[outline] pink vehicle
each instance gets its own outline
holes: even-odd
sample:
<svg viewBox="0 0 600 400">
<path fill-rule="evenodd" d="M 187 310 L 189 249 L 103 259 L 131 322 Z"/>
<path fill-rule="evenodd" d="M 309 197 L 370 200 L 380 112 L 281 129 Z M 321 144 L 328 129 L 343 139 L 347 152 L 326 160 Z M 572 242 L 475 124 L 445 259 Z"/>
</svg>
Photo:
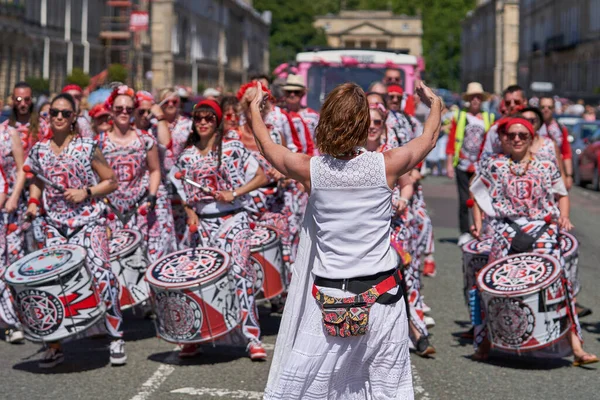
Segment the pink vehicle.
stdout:
<svg viewBox="0 0 600 400">
<path fill-rule="evenodd" d="M 346 82 L 356 82 L 366 91 L 372 82 L 381 81 L 386 68 L 398 68 L 401 72 L 401 85 L 407 93 L 412 94 L 416 80 L 420 78 L 421 73 L 424 69 L 424 62 L 422 58 L 410 55 L 378 50 L 358 50 L 341 49 L 306 52 L 298 53 L 296 57 L 296 66 L 284 64 L 275 69 L 274 74 L 279 77 L 284 78 L 291 72 L 302 76 L 307 84 L 308 92 L 303 100 L 303 104 L 316 110 L 320 108 L 327 94 L 337 85 Z"/>
</svg>

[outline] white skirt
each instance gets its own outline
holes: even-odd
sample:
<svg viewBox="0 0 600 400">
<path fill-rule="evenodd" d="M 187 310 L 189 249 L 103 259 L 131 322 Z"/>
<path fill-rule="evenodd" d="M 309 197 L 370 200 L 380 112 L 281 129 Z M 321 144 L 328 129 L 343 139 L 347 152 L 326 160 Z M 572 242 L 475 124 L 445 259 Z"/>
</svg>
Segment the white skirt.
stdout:
<svg viewBox="0 0 600 400">
<path fill-rule="evenodd" d="M 304 296 L 304 309 L 295 341 L 291 349 L 284 349 L 287 354 L 286 361 L 279 366 L 279 372 L 275 382 L 269 382 L 264 399 L 298 399 L 307 400 L 342 399 L 346 400 L 383 399 L 414 399 L 409 351 L 408 324 L 404 298 L 391 305 L 383 305 L 376 303 L 371 307 L 369 318 L 369 329 L 366 335 L 343 338 L 330 336 L 325 333 L 322 323 L 322 316 L 318 303 L 312 296 Z M 354 294 L 335 289 L 324 289 L 325 294 L 337 297 L 348 297 Z"/>
</svg>

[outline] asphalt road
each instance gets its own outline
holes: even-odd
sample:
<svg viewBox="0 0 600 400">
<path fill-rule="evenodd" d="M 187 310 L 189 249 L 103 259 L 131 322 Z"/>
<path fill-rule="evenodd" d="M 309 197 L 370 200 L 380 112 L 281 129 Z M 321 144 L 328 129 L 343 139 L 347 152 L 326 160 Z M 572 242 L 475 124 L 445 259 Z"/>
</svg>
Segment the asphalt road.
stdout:
<svg viewBox="0 0 600 400">
<path fill-rule="evenodd" d="M 39 346 L 31 343 L 20 345 L 0 344 L 0 399 L 60 399 L 71 400 L 94 399 L 170 400 L 215 399 L 261 399 L 271 362 L 253 363 L 239 350 L 206 348 L 204 354 L 190 361 L 179 361 L 174 345 L 156 339 L 152 322 L 127 311 L 125 318 L 128 364 L 122 367 L 111 367 L 108 358 L 108 341 L 85 339 L 65 344 L 65 363 L 50 371 L 37 368 Z M 434 359 L 423 359 L 412 355 L 416 399 L 543 399 L 600 398 L 599 373 L 596 366 L 584 369 L 571 367 L 570 359 L 538 362 L 492 357 L 488 363 L 471 362 L 472 346 L 458 338 L 458 334 L 466 329 L 468 317 L 462 294 L 461 254 L 457 246 L 456 196 L 454 183 L 444 178 L 426 178 L 425 195 L 435 225 L 437 272 L 436 278 L 426 278 L 423 292 L 437 324 L 431 331 L 438 353 Z M 600 237 L 600 194 L 582 189 L 574 189 L 572 200 L 572 220 L 576 227 L 575 234 L 580 242 L 580 266 L 583 288 L 578 300 L 597 312 L 581 321 L 587 350 L 600 355 L 600 294 L 596 289 L 600 283 L 600 271 L 597 267 L 600 257 L 600 249 L 595 240 Z M 262 320 L 264 341 L 271 355 L 280 319 L 264 314 Z"/>
</svg>

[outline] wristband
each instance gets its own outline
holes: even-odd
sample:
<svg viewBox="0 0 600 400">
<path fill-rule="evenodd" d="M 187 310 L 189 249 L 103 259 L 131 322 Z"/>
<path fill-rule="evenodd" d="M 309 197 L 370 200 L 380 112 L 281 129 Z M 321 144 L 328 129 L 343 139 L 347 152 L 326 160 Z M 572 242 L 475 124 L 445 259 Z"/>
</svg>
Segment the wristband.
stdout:
<svg viewBox="0 0 600 400">
<path fill-rule="evenodd" d="M 41 203 L 38 199 L 32 198 L 31 197 L 28 201 L 28 205 L 33 204 L 38 205 L 36 206 L 41 207 Z"/>
<path fill-rule="evenodd" d="M 403 198 L 405 197 L 401 197 L 400 196 L 399 201 L 403 201 L 407 204 L 409 204 L 409 199 Z"/>
<path fill-rule="evenodd" d="M 157 117 L 156 118 L 157 122 L 160 122 L 165 120 L 164 114 L 163 116 Z"/>
<path fill-rule="evenodd" d="M 88 198 L 91 199 L 92 197 L 92 192 L 90 188 L 91 187 L 87 187 L 85 188 Z"/>
<path fill-rule="evenodd" d="M 236 191 L 234 190 L 232 193 L 233 199 L 236 199 L 238 195 Z"/>
<path fill-rule="evenodd" d="M 149 206 L 150 210 L 154 210 L 157 200 L 157 196 L 153 194 L 151 194 L 147 196 L 147 201 L 149 204 Z"/>
<path fill-rule="evenodd" d="M 566 177 L 571 178 L 573 178 L 573 174 L 566 174 Z"/>
</svg>

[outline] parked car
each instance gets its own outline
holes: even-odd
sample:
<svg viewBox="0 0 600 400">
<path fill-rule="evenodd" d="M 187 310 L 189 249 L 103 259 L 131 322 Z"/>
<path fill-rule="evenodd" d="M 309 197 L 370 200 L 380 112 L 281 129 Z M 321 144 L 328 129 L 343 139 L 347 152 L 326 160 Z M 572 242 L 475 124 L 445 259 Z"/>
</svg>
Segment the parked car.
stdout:
<svg viewBox="0 0 600 400">
<path fill-rule="evenodd" d="M 570 141 L 572 150 L 573 170 L 575 184 L 580 183 L 579 170 L 579 159 L 582 152 L 589 143 L 591 137 L 600 127 L 600 121 L 584 122 L 577 123 L 570 129 L 569 140 Z"/>
<path fill-rule="evenodd" d="M 593 190 L 600 191 L 600 173 L 599 169 L 600 165 L 600 129 L 598 129 L 588 138 L 584 139 L 586 145 L 577 158 L 577 172 L 575 183 L 581 186 L 591 182 Z"/>
<path fill-rule="evenodd" d="M 558 123 L 564 125 L 570 133 L 571 133 L 574 126 L 581 122 L 585 121 L 584 120 L 580 115 L 574 115 L 564 114 L 562 115 L 555 115 L 555 118 Z"/>
</svg>

